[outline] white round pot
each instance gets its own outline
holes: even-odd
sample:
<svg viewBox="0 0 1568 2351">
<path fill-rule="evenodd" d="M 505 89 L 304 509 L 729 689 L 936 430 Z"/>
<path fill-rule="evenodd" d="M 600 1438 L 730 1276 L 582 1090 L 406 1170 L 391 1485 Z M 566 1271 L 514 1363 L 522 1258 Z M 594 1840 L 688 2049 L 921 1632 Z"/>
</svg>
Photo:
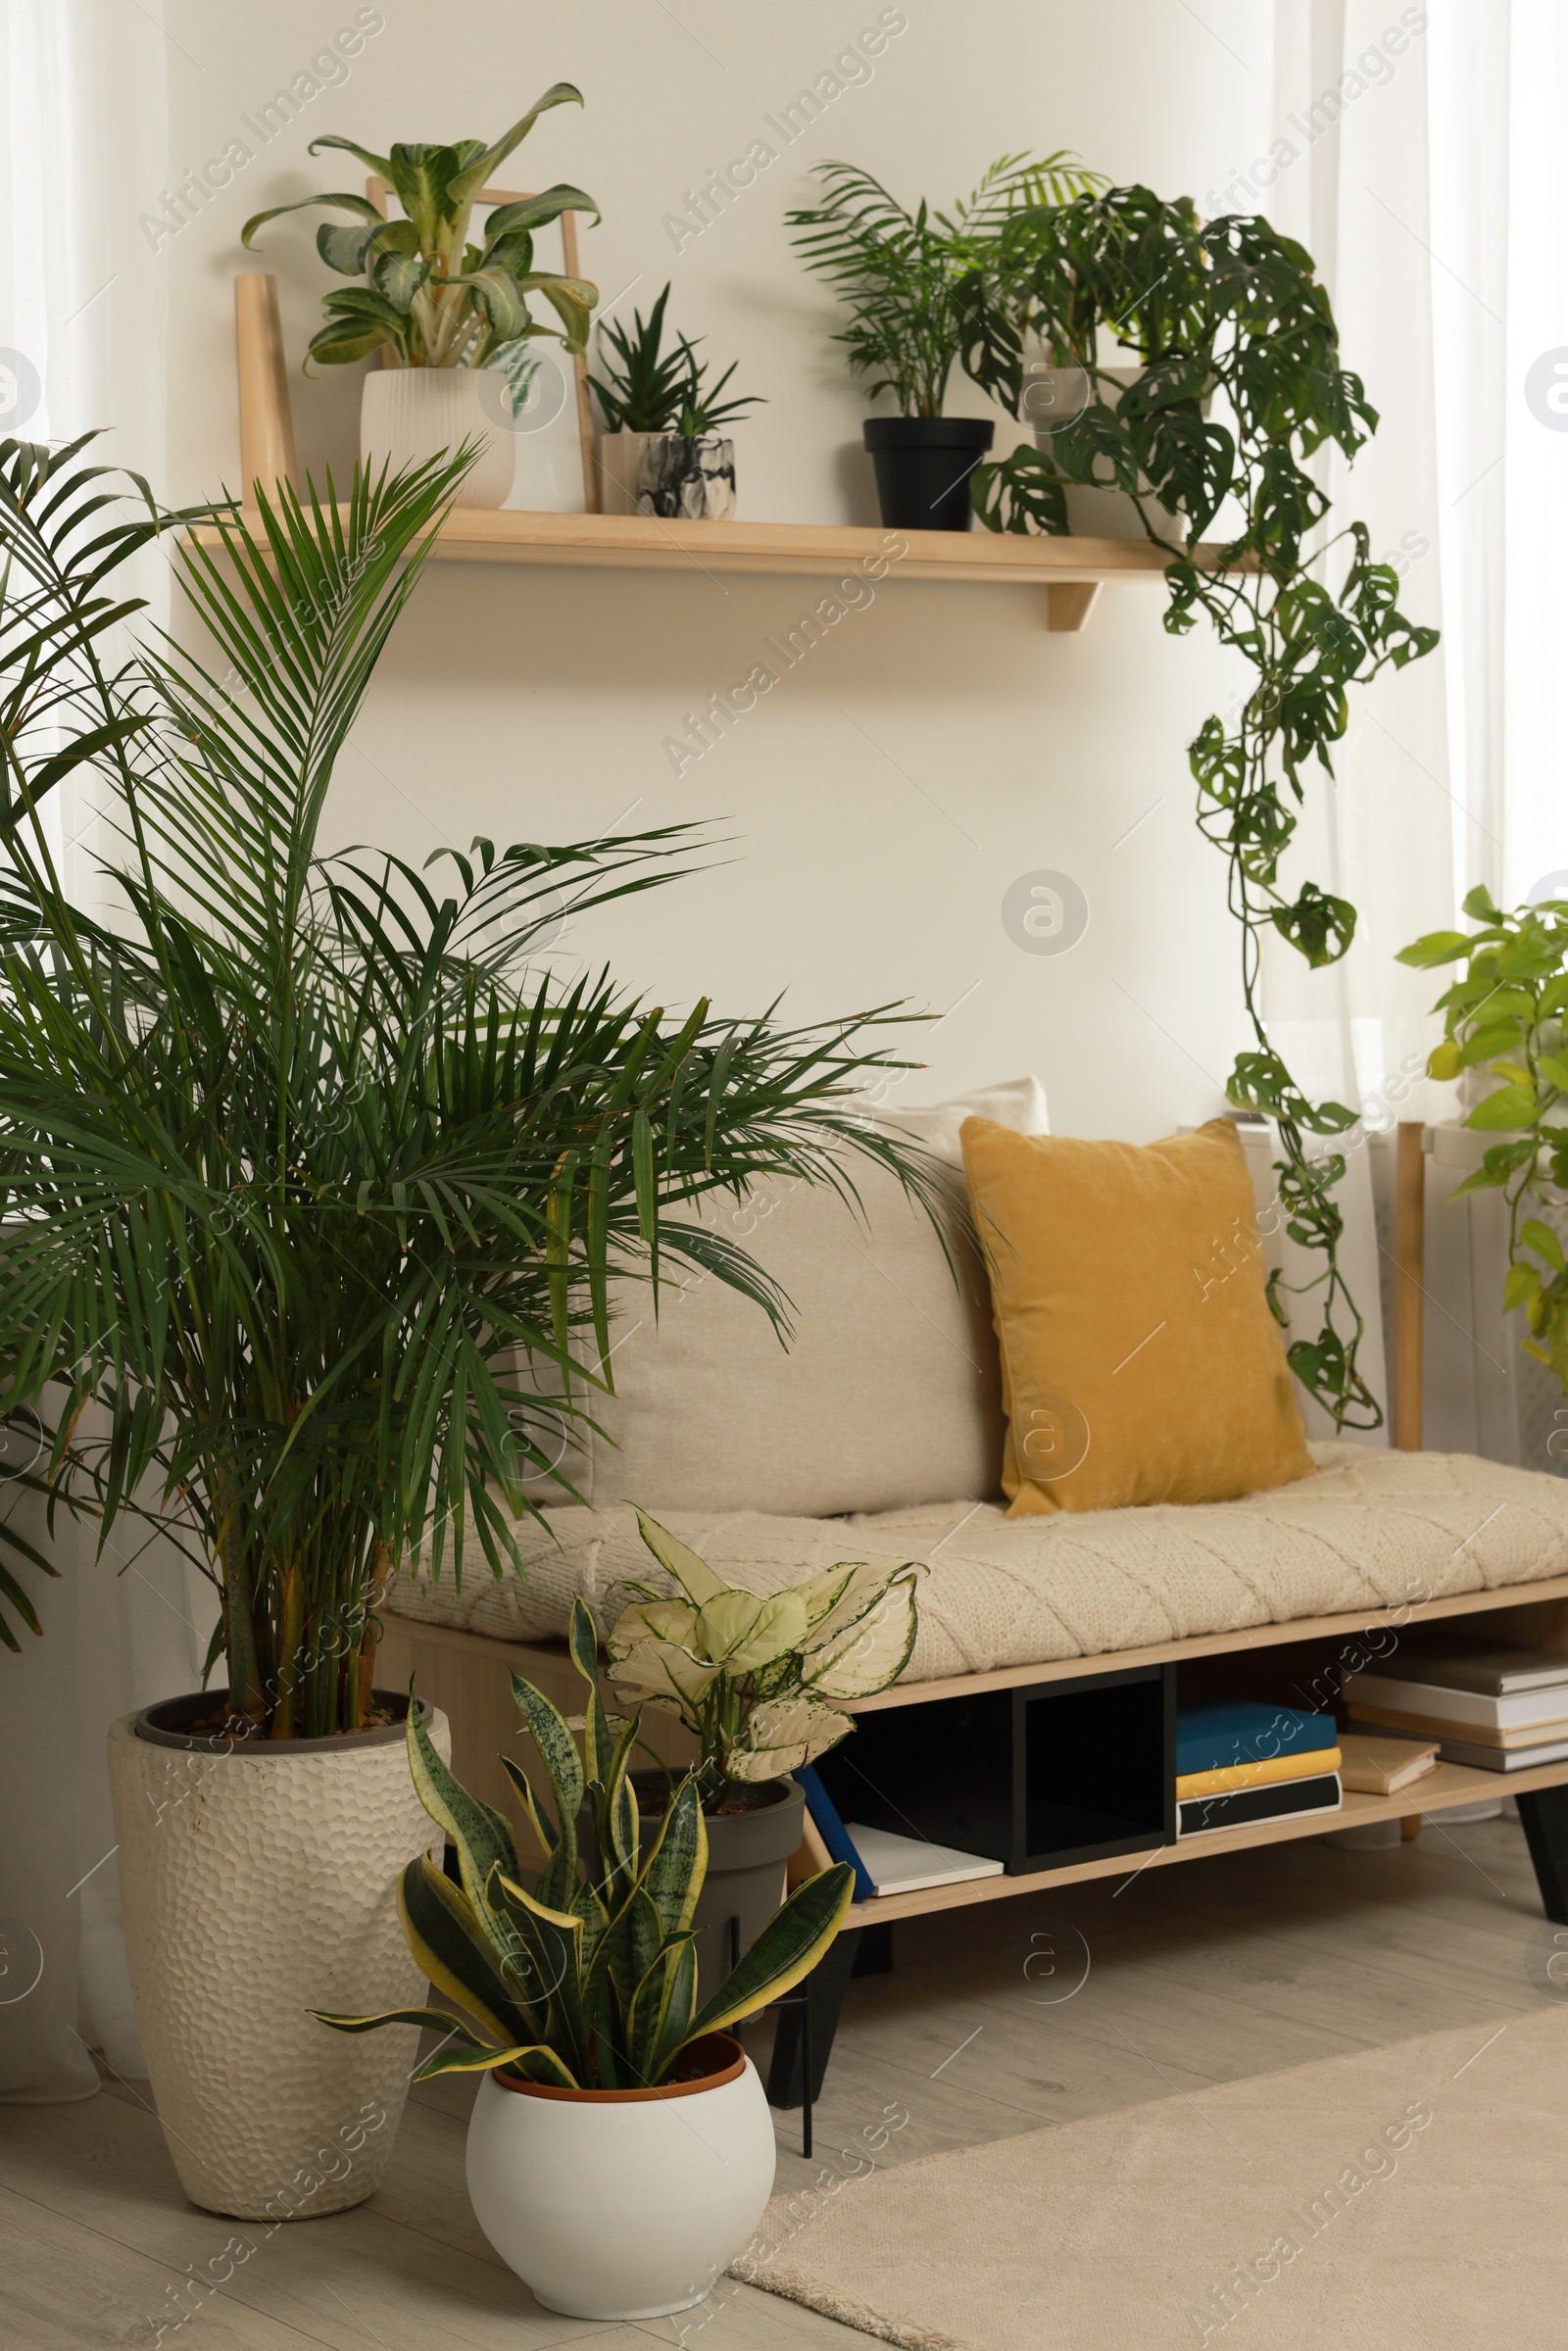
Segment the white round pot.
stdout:
<svg viewBox="0 0 1568 2351">
<path fill-rule="evenodd" d="M 701 2301 L 751 2238 L 773 2186 L 776 2153 L 771 2118 L 756 2068 L 730 2035 L 714 2034 L 697 2048 L 712 2050 L 720 2065 L 700 2080 L 647 2091 L 565 2091 L 511 2082 L 496 2073 L 484 2077 L 469 2126 L 466 2173 L 475 2215 L 492 2247 L 548 2309 L 576 2318 L 627 2322 L 668 2315 Z"/>
<path fill-rule="evenodd" d="M 466 439 L 481 442 L 481 454 L 462 486 L 463 507 L 499 510 L 513 489 L 515 439 L 510 427 L 510 406 L 505 378 L 496 370 L 426 367 L 384 367 L 371 370 L 365 378 L 361 421 L 361 457 L 368 471 L 377 475 L 384 465 L 392 472 L 457 449 Z"/>
<path fill-rule="evenodd" d="M 111 1726 L 109 1756 L 126 1943 L 136 2013 L 160 2118 L 182 2188 L 194 2204 L 228 2216 L 272 2222 L 344 2210 L 375 2192 L 390 2152 L 418 2043 L 414 2027 L 347 2036 L 318 2023 L 309 2010 L 368 2014 L 426 2002 L 427 1989 L 403 1934 L 394 1896 L 403 1867 L 433 1844 L 434 1827 L 414 1791 L 401 1727 L 343 1739 L 307 1740 L 218 1752 L 139 1738 L 134 1714 Z M 426 1709 L 426 1726 L 443 1760 L 451 1757 L 446 1717 Z"/>
</svg>

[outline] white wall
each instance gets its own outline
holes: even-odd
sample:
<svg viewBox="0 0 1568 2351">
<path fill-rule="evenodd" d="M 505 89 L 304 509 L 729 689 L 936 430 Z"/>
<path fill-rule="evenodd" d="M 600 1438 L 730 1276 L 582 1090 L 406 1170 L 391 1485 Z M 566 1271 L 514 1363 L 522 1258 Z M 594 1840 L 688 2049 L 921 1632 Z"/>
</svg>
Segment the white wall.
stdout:
<svg viewBox="0 0 1568 2351">
<path fill-rule="evenodd" d="M 900 997 L 949 1017 L 914 1047 L 929 1066 L 906 1089 L 917 1100 L 1033 1069 L 1046 1079 L 1058 1130 L 1148 1139 L 1215 1110 L 1243 1027 L 1221 858 L 1196 837 L 1184 747 L 1202 716 L 1234 692 L 1234 673 L 1205 637 L 1166 638 L 1158 585 L 1106 590 L 1084 635 L 1048 636 L 1042 599 L 1029 591 L 886 583 L 705 759 L 677 779 L 662 746 L 691 709 L 744 672 L 819 591 L 805 581 L 528 570 L 448 563 L 427 575 L 390 649 L 337 787 L 333 833 L 420 855 L 482 831 L 500 839 L 589 837 L 608 825 L 713 819 L 729 845 L 703 876 L 582 924 L 569 944 L 674 1004 L 707 991 L 721 1008 L 752 1010 L 781 990 L 800 1019 Z M 618 0 L 618 6 L 379 0 L 382 20 L 339 86 L 324 90 L 159 252 L 168 275 L 173 497 L 193 499 L 239 479 L 230 286 L 245 216 L 318 188 L 363 184 L 352 158 L 305 154 L 308 139 L 333 130 L 379 149 L 394 138 L 494 136 L 556 77 L 576 81 L 588 103 L 550 114 L 507 170 L 512 185 L 573 179 L 603 203 L 605 223 L 584 236 L 583 267 L 607 295 L 644 306 L 672 278 L 671 317 L 768 400 L 738 431 L 742 513 L 785 520 L 873 518 L 858 424 L 867 406 L 829 343 L 831 305 L 794 259 L 782 218 L 823 157 L 863 162 L 905 196 L 950 200 L 1002 150 L 1068 145 L 1113 176 L 1201 195 L 1260 146 L 1270 92 L 1265 28 L 1247 0 L 1206 0 L 1200 13 L 1139 1 L 906 0 L 906 28 L 718 220 L 677 248 L 664 220 L 708 171 L 769 133 L 764 123 L 879 15 L 879 0 L 797 0 L 777 11 L 737 0 Z M 276 0 L 264 12 L 207 0 L 168 0 L 172 161 L 182 171 L 220 154 L 260 107 L 356 16 L 352 0 Z M 1001 902 L 1017 875 L 1065 870 L 1090 900 L 1089 933 L 1069 955 L 1026 955 L 1003 931 Z M 294 383 L 302 460 L 346 469 L 355 452 L 359 368 Z M 302 354 L 325 286 L 310 213 L 269 230 L 259 264 L 278 271 L 291 353 Z"/>
</svg>

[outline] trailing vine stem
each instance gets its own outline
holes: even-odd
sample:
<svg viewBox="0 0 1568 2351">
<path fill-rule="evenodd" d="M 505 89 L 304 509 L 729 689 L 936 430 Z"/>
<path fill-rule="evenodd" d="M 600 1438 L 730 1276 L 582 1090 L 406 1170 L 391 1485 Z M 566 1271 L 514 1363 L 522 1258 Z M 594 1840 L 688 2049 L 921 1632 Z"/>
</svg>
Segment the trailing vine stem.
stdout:
<svg viewBox="0 0 1568 2351">
<path fill-rule="evenodd" d="M 1271 1042 L 1256 999 L 1263 932 L 1271 927 L 1316 968 L 1340 960 L 1355 936 L 1354 906 L 1307 880 L 1290 897 L 1278 881 L 1314 763 L 1333 781 L 1332 748 L 1348 725 L 1348 689 L 1425 656 L 1439 637 L 1399 612 L 1394 567 L 1372 560 L 1368 530 L 1359 520 L 1322 538 L 1331 504 L 1305 465 L 1328 442 L 1350 459 L 1378 425 L 1358 377 L 1341 367 L 1333 314 L 1306 251 L 1259 219 L 1236 216 L 1201 224 L 1191 203 L 1133 186 L 1016 216 L 961 290 L 965 370 L 1021 419 L 1042 414 L 1053 429 L 975 474 L 974 506 L 993 530 L 1066 532 L 1069 485 L 1114 488 L 1132 498 L 1147 535 L 1168 554 L 1166 629 L 1186 634 L 1201 614 L 1251 665 L 1255 681 L 1233 727 L 1211 714 L 1188 747 L 1200 829 L 1228 859 L 1228 904 L 1241 928 L 1243 993 L 1255 1047 L 1239 1054 L 1226 1091 L 1234 1104 L 1272 1116 L 1279 1132 L 1278 1196 L 1291 1239 L 1323 1259 L 1323 1270 L 1289 1290 L 1322 1292 L 1320 1333 L 1288 1347 L 1291 1368 L 1341 1430 L 1378 1428 L 1384 1413 L 1357 1365 L 1364 1323 L 1338 1264 L 1344 1217 L 1333 1196 L 1348 1165 L 1343 1151 L 1310 1147 L 1348 1132 L 1357 1114 L 1335 1101 L 1309 1102 Z M 1137 359 L 1137 371 L 1100 363 L 1102 332 Z M 1287 1320 L 1279 1269 L 1269 1277 L 1268 1302 L 1283 1327 Z M 1337 593 L 1321 577 L 1345 545 L 1349 555 Z M 1219 517 L 1224 535 L 1210 551 L 1200 541 Z"/>
</svg>

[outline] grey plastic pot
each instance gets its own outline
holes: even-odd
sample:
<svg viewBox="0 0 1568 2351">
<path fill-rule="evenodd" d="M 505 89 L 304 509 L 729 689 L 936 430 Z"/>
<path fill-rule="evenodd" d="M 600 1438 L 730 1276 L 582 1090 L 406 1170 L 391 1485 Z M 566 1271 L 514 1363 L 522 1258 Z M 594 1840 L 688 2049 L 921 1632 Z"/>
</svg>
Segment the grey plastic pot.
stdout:
<svg viewBox="0 0 1568 2351">
<path fill-rule="evenodd" d="M 709 1815 L 705 1823 L 709 1843 L 708 1872 L 693 1922 L 698 1928 L 699 2002 L 707 2001 L 722 1984 L 731 1971 L 734 1953 L 746 1951 L 784 1901 L 786 1864 L 802 1843 L 805 1792 L 793 1779 L 765 1784 L 772 1801 L 752 1811 Z"/>
</svg>

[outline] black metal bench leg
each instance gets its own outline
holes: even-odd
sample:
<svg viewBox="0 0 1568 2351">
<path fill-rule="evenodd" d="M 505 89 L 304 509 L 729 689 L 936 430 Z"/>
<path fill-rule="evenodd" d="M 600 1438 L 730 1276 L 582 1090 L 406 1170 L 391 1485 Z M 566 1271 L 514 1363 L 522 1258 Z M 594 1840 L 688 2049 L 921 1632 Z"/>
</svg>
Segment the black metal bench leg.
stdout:
<svg viewBox="0 0 1568 2351">
<path fill-rule="evenodd" d="M 842 1932 L 800 1989 L 805 1996 L 780 2005 L 778 2026 L 767 2083 L 768 2103 L 785 2110 L 804 2105 L 808 2110 L 819 2098 L 846 1989 L 859 1945 L 860 1930 Z"/>
<path fill-rule="evenodd" d="M 1552 1788 L 1518 1793 L 1516 1800 L 1546 1917 L 1556 1923 L 1568 1925 L 1568 1788 Z"/>
</svg>

